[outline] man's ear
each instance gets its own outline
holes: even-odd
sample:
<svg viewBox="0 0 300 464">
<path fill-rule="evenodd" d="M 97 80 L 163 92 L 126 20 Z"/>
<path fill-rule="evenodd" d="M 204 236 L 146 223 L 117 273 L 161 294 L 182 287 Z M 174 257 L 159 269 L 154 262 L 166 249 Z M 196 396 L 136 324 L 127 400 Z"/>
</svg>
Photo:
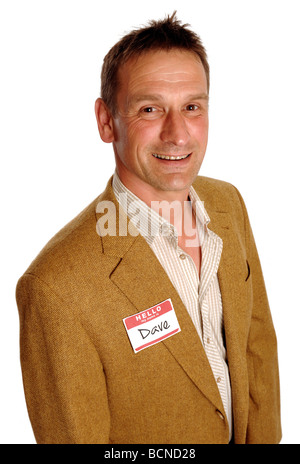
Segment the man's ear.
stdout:
<svg viewBox="0 0 300 464">
<path fill-rule="evenodd" d="M 113 120 L 111 113 L 104 101 L 100 98 L 98 98 L 95 103 L 95 111 L 97 122 L 99 133 L 102 140 L 107 143 L 110 143 L 114 141 L 114 137 Z"/>
</svg>

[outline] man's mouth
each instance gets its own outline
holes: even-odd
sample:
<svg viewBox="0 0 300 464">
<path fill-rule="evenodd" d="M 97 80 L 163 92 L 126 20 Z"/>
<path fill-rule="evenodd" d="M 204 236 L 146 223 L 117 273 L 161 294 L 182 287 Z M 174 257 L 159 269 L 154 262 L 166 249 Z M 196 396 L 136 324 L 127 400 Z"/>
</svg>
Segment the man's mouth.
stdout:
<svg viewBox="0 0 300 464">
<path fill-rule="evenodd" d="M 164 160 L 178 161 L 181 160 L 188 158 L 191 154 L 192 153 L 181 155 L 173 155 L 171 154 L 167 155 L 163 155 L 155 153 L 153 153 L 153 156 L 156 158 Z"/>
</svg>

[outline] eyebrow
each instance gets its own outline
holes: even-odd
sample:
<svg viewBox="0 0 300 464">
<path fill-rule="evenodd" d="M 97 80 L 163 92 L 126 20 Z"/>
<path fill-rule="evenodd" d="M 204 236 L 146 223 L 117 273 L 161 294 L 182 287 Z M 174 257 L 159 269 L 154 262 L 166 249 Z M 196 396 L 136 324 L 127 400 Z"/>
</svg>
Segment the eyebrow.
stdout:
<svg viewBox="0 0 300 464">
<path fill-rule="evenodd" d="M 209 99 L 209 98 L 208 94 L 204 93 L 200 94 L 193 94 L 188 96 L 187 99 L 188 100 L 204 100 L 208 101 Z"/>
<path fill-rule="evenodd" d="M 135 104 L 139 103 L 143 101 L 158 101 L 162 100 L 162 97 L 158 94 L 141 94 L 139 95 L 135 95 L 131 98 L 127 98 L 127 108 L 129 108 Z"/>
</svg>

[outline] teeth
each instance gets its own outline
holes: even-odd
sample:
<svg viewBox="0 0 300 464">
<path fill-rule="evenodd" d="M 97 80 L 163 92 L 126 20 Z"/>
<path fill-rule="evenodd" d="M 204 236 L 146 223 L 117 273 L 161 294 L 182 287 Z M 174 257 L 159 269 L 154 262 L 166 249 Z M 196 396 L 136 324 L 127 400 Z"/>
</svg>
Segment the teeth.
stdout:
<svg viewBox="0 0 300 464">
<path fill-rule="evenodd" d="M 190 154 L 179 156 L 165 155 L 159 155 L 155 153 L 153 153 L 153 156 L 160 159 L 167 160 L 179 160 L 187 158 L 189 155 Z"/>
</svg>

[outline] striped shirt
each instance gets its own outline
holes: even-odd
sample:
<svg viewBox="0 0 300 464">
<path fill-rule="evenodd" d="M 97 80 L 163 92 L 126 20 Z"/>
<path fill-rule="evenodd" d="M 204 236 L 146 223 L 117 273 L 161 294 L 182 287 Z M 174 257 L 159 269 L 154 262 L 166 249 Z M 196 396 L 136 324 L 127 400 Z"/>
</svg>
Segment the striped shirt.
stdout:
<svg viewBox="0 0 300 464">
<path fill-rule="evenodd" d="M 113 189 L 117 200 L 128 216 L 130 221 L 144 238 L 155 254 L 168 276 L 186 308 L 193 322 L 203 346 L 216 381 L 228 420 L 230 432 L 229 441 L 232 435 L 232 415 L 230 379 L 223 336 L 223 319 L 222 302 L 217 273 L 222 251 L 223 244 L 222 239 L 207 228 L 210 220 L 204 206 L 193 187 L 190 188 L 189 196 L 196 219 L 196 227 L 202 255 L 200 279 L 195 263 L 192 258 L 178 246 L 178 235 L 175 227 L 126 188 L 115 171 L 113 179 Z"/>
</svg>

